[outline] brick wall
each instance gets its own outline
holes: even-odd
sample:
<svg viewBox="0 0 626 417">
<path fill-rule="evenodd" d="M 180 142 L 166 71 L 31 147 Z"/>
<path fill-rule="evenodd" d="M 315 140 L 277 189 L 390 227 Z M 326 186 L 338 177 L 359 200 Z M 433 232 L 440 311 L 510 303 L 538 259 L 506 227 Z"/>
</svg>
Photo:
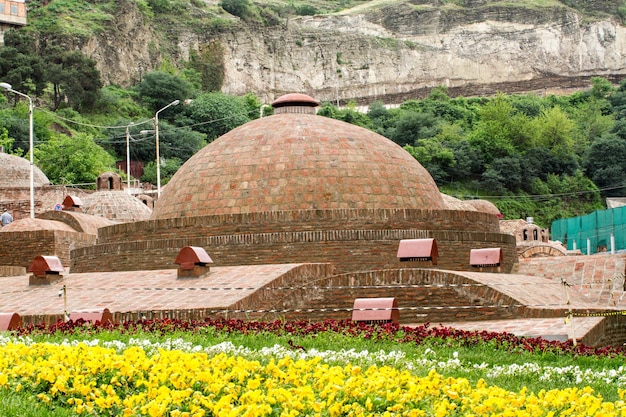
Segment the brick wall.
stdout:
<svg viewBox="0 0 626 417">
<path fill-rule="evenodd" d="M 0 234 L 0 265 L 7 266 L 28 267 L 34 258 L 39 255 L 52 256 L 57 256 L 66 269 L 70 266 L 70 252 L 74 249 L 85 246 L 94 245 L 96 238 L 94 235 L 65 231 L 51 230 L 38 230 L 36 231 L 4 232 Z"/>
<path fill-rule="evenodd" d="M 520 259 L 514 268 L 514 273 L 536 276 L 541 276 L 549 279 L 566 280 L 570 285 L 583 287 L 587 290 L 597 288 L 607 287 L 606 289 L 624 290 L 624 277 L 626 273 L 626 254 L 609 255 L 605 254 L 569 256 L 530 258 Z"/>
<path fill-rule="evenodd" d="M 318 210 L 286 211 L 176 218 L 121 224 L 99 229 L 99 243 L 116 242 L 149 238 L 154 239 L 163 239 L 179 237 L 196 237 L 237 234 L 242 233 L 271 233 L 278 232 L 369 229 L 374 230 L 404 229 L 465 231 L 499 233 L 499 222 L 492 214 L 478 212 L 450 210 L 353 209 L 337 210 Z"/>
<path fill-rule="evenodd" d="M 581 343 L 593 346 L 609 346 L 622 347 L 626 341 L 626 316 L 619 314 L 606 316 L 591 332 L 589 332 L 581 341 Z"/>
<path fill-rule="evenodd" d="M 514 236 L 492 233 L 410 230 L 339 230 L 330 231 L 241 234 L 190 238 L 152 239 L 104 244 L 72 250 L 72 272 L 83 272 L 136 270 L 176 268 L 174 261 L 179 251 L 186 246 L 199 246 L 204 248 L 217 266 L 273 264 L 280 263 L 334 263 L 339 273 L 360 270 L 431 266 L 431 262 L 401 262 L 396 258 L 399 240 L 432 237 L 436 239 L 439 248 L 438 269 L 469 270 L 469 251 L 474 248 L 501 247 L 503 251 L 502 272 L 509 272 L 517 259 Z"/>
<path fill-rule="evenodd" d="M 424 263 L 400 263 L 396 256 L 400 239 L 433 238 L 437 240 L 439 255 L 437 268 L 459 270 L 469 269 L 469 252 L 473 248 L 501 247 L 503 251 L 502 271 L 509 272 L 517 260 L 514 237 L 494 231 L 498 223 L 492 215 L 477 212 L 402 210 L 323 210 L 315 211 L 255 213 L 244 215 L 214 216 L 172 219 L 114 225 L 99 230 L 98 245 L 72 251 L 72 272 L 112 271 L 175 268 L 174 259 L 184 246 L 199 246 L 204 248 L 218 266 L 287 263 L 334 263 L 338 272 L 405 267 L 423 267 Z M 434 225 L 440 229 L 431 230 Z"/>
<path fill-rule="evenodd" d="M 320 320 L 329 319 L 351 319 L 352 309 L 356 298 L 381 298 L 393 297 L 397 299 L 401 323 L 417 323 L 515 318 L 523 315 L 522 311 L 514 300 L 485 286 L 470 286 L 454 285 L 474 282 L 451 271 L 442 271 L 423 269 L 395 269 L 343 274 L 309 282 L 306 286 L 283 291 L 283 302 L 278 305 L 256 305 L 266 309 L 288 310 L 282 313 L 269 313 L 259 314 L 262 318 L 270 320 L 275 318 Z"/>
<path fill-rule="evenodd" d="M 26 273 L 26 268 L 21 266 L 8 266 L 0 265 L 0 277 L 9 277 L 25 275 Z"/>
<path fill-rule="evenodd" d="M 67 195 L 75 195 L 81 197 L 89 195 L 91 191 L 60 186 L 44 186 L 35 188 L 35 200 L 34 202 L 36 215 L 43 212 L 53 210 L 56 204 L 61 204 Z M 0 205 L 9 209 L 12 213 L 14 220 L 17 220 L 30 217 L 30 188 L 17 187 L 15 188 L 6 188 L 1 190 Z"/>
</svg>

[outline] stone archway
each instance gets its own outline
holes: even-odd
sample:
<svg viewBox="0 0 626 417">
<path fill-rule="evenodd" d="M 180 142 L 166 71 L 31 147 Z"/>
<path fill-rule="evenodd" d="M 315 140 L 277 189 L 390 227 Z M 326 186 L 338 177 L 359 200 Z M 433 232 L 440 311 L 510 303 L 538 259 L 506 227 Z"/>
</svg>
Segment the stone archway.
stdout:
<svg viewBox="0 0 626 417">
<path fill-rule="evenodd" d="M 534 245 L 527 247 L 518 247 L 518 256 L 520 259 L 536 257 L 544 257 L 565 256 L 567 255 L 565 249 L 560 249 L 550 245 Z"/>
</svg>

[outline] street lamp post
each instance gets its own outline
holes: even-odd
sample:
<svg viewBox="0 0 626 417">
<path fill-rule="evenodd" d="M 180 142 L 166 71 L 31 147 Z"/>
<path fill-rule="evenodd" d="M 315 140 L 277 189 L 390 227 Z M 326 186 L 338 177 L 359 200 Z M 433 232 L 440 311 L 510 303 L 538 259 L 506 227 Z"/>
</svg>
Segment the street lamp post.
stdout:
<svg viewBox="0 0 626 417">
<path fill-rule="evenodd" d="M 35 217 L 34 212 L 34 168 L 33 145 L 33 103 L 31 98 L 26 94 L 13 90 L 11 84 L 0 82 L 0 87 L 8 91 L 23 97 L 27 98 L 29 102 L 29 136 L 30 158 L 30 217 L 33 218 Z"/>
<path fill-rule="evenodd" d="M 156 164 L 157 186 L 157 196 L 160 197 L 161 195 L 160 164 L 159 143 L 158 115 L 162 111 L 168 108 L 168 107 L 177 105 L 181 102 L 179 100 L 175 100 L 164 107 L 158 110 L 155 115 L 155 127 L 156 153 Z"/>
<path fill-rule="evenodd" d="M 130 183 L 130 159 L 129 140 L 130 136 L 129 131 L 130 126 L 134 125 L 133 121 L 130 124 L 126 126 L 126 145 L 127 175 L 127 191 L 130 195 L 131 194 Z"/>
</svg>

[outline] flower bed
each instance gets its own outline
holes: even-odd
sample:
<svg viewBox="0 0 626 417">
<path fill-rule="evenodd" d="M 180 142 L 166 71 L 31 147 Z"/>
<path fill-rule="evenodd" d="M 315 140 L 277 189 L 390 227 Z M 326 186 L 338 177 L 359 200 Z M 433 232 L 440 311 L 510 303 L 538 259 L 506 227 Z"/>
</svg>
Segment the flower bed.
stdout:
<svg viewBox="0 0 626 417">
<path fill-rule="evenodd" d="M 337 416 L 404 415 L 408 416 L 489 415 L 536 416 L 560 415 L 611 416 L 626 415 L 623 385 L 626 378 L 622 367 L 612 372 L 577 370 L 531 364 L 505 367 L 488 363 L 472 364 L 462 361 L 456 351 L 447 361 L 438 361 L 436 349 L 425 348 L 420 357 L 407 356 L 403 351 L 358 351 L 351 349 L 318 350 L 302 347 L 288 338 L 285 346 L 253 349 L 226 342 L 204 346 L 166 335 L 174 331 L 194 332 L 209 327 L 214 331 L 256 335 L 271 332 L 291 335 L 313 335 L 328 332 L 371 340 L 391 340 L 395 343 L 420 343 L 437 341 L 441 345 L 453 340 L 472 346 L 490 343 L 512 351 L 556 351 L 567 354 L 622 356 L 618 349 L 594 349 L 533 339 L 522 339 L 506 334 L 467 333 L 424 326 L 415 330 L 390 326 L 369 326 L 347 322 L 308 323 L 223 321 L 189 323 L 166 321 L 116 325 L 118 334 L 149 332 L 163 335 L 158 342 L 129 336 L 125 340 L 101 340 L 96 337 L 102 329 L 82 323 L 59 324 L 53 328 L 25 329 L 0 339 L 0 386 L 5 390 L 29 392 L 42 402 L 70 408 L 77 414 L 111 416 L 293 416 L 304 415 Z M 532 392 L 525 388 L 515 391 L 505 389 L 481 379 L 474 382 L 457 375 L 477 367 L 518 378 L 523 372 L 544 375 L 547 388 L 558 375 L 578 375 L 584 384 L 584 378 L 609 378 L 617 384 L 618 400 L 609 401 L 589 387 L 548 388 Z M 40 340 L 45 332 L 65 338 L 49 342 Z M 80 340 L 79 334 L 91 334 L 91 339 Z"/>
</svg>

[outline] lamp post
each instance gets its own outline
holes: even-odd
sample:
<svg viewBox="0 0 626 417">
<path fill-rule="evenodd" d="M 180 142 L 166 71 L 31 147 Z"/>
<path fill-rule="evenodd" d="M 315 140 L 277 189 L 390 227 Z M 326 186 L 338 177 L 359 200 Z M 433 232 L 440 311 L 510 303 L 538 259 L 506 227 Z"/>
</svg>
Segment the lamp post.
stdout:
<svg viewBox="0 0 626 417">
<path fill-rule="evenodd" d="M 30 158 L 30 217 L 34 219 L 34 168 L 33 145 L 33 103 L 31 98 L 26 94 L 13 90 L 11 84 L 0 82 L 0 87 L 8 91 L 23 97 L 27 98 L 29 102 L 29 136 Z"/>
<path fill-rule="evenodd" d="M 154 133 L 155 131 L 156 149 L 156 164 L 157 186 L 157 196 L 160 197 L 161 195 L 160 167 L 159 142 L 158 116 L 160 112 L 168 108 L 168 107 L 178 105 L 180 102 L 180 100 L 175 100 L 156 112 L 154 120 L 155 120 L 154 126 L 155 126 Z"/>
<path fill-rule="evenodd" d="M 131 122 L 130 124 L 126 126 L 126 144 L 127 174 L 127 191 L 130 195 L 131 194 L 130 183 L 130 160 L 129 141 L 130 137 L 129 130 L 130 126 L 134 125 L 134 122 Z"/>
</svg>

